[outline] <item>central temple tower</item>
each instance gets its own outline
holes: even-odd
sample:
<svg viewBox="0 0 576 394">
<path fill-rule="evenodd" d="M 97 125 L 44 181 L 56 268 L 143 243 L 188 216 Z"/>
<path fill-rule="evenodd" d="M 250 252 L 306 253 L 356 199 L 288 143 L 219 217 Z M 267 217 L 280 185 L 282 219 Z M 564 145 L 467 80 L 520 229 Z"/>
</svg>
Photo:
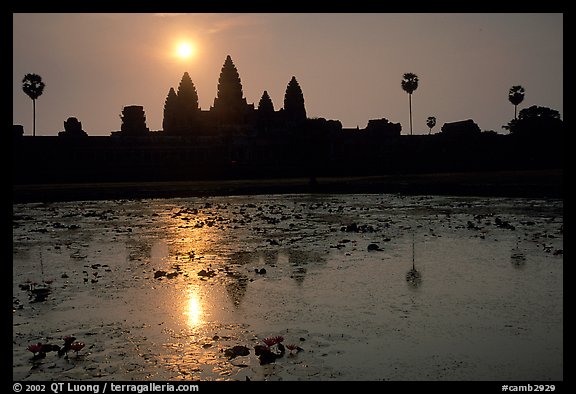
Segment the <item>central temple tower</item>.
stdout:
<svg viewBox="0 0 576 394">
<path fill-rule="evenodd" d="M 214 104 L 211 110 L 218 122 L 222 125 L 244 124 L 247 120 L 247 116 L 254 111 L 254 106 L 247 104 L 246 100 L 243 96 L 242 86 L 238 71 L 229 54 L 228 55 L 221 70 L 220 76 L 218 82 L 218 89 L 217 96 L 214 100 Z"/>
</svg>

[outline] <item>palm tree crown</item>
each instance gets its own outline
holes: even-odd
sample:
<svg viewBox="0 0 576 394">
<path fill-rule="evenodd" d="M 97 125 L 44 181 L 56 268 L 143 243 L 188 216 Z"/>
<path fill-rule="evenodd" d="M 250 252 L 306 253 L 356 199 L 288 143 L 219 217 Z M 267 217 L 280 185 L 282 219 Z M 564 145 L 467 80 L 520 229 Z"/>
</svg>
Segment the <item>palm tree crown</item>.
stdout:
<svg viewBox="0 0 576 394">
<path fill-rule="evenodd" d="M 517 85 L 510 88 L 508 97 L 510 102 L 515 106 L 520 104 L 524 99 L 525 94 L 525 90 L 522 86 L 518 85 Z"/>
<path fill-rule="evenodd" d="M 517 116 L 517 107 L 524 99 L 525 94 L 525 90 L 522 86 L 518 85 L 515 85 L 510 88 L 508 96 L 509 101 L 513 104 L 515 108 L 515 112 L 514 117 L 516 120 Z"/>
<path fill-rule="evenodd" d="M 429 128 L 429 134 L 431 134 L 431 131 L 434 126 L 435 128 L 436 122 L 436 118 L 433 116 L 429 116 L 427 119 L 426 123 Z"/>
<path fill-rule="evenodd" d="M 419 79 L 417 75 L 413 73 L 406 73 L 403 75 L 403 79 L 401 83 L 402 89 L 408 93 L 408 94 L 412 94 L 418 87 L 418 85 Z"/>
<path fill-rule="evenodd" d="M 36 100 L 42 94 L 45 87 L 45 83 L 42 80 L 41 76 L 34 74 L 26 74 L 22 81 L 22 89 L 32 100 Z"/>
</svg>

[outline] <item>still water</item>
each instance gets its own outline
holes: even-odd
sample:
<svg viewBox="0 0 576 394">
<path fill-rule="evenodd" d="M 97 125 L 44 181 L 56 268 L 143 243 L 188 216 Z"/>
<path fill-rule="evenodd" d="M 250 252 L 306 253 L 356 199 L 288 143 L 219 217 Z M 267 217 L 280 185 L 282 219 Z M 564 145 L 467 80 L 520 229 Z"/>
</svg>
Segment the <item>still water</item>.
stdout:
<svg viewBox="0 0 576 394">
<path fill-rule="evenodd" d="M 258 196 L 70 202 L 13 205 L 13 378 L 17 380 L 190 380 L 563 380 L 563 205 L 561 200 L 381 195 L 274 195 Z M 253 349 L 265 338 L 279 336 L 303 350 L 287 353 L 272 363 L 261 365 Z M 54 351 L 34 360 L 26 347 L 37 342 L 60 345 L 67 334 L 86 344 L 82 350 L 60 358 Z M 250 354 L 231 357 L 228 350 L 236 346 L 246 346 Z"/>
</svg>

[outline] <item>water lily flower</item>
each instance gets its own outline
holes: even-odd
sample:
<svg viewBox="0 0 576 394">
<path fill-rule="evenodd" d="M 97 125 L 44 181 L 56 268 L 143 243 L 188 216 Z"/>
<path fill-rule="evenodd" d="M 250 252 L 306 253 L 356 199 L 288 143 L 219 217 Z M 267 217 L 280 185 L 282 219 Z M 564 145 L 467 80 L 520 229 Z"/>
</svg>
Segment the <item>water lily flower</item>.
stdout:
<svg viewBox="0 0 576 394">
<path fill-rule="evenodd" d="M 277 338 L 275 337 L 267 337 L 269 338 L 264 338 L 262 341 L 269 347 L 274 345 L 279 342 L 277 342 Z"/>
<path fill-rule="evenodd" d="M 303 349 L 298 346 L 299 345 L 293 344 L 288 344 L 287 343 L 286 348 L 289 349 L 291 355 L 292 354 L 297 353 L 303 350 Z"/>
<path fill-rule="evenodd" d="M 284 337 L 282 336 L 278 336 L 274 337 L 274 338 L 276 342 L 276 343 L 280 343 L 284 341 Z"/>
<path fill-rule="evenodd" d="M 42 343 L 38 342 L 37 344 L 33 344 L 29 345 L 27 349 L 35 355 L 37 354 L 35 353 L 41 352 L 43 347 Z"/>
<path fill-rule="evenodd" d="M 74 350 L 76 353 L 77 354 L 81 349 L 85 347 L 85 344 L 82 342 L 75 342 L 70 345 L 70 349 Z"/>
</svg>

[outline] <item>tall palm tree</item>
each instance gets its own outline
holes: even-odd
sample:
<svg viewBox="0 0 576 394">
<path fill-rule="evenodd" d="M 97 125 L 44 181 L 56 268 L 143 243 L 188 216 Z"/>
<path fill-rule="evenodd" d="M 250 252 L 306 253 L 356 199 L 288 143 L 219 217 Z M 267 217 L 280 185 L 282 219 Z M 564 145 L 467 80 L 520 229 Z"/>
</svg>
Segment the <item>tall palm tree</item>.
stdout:
<svg viewBox="0 0 576 394">
<path fill-rule="evenodd" d="M 26 74 L 22 81 L 22 88 L 25 93 L 33 100 L 33 136 L 35 136 L 35 102 L 38 97 L 42 95 L 45 85 L 40 75 L 30 73 Z"/>
<path fill-rule="evenodd" d="M 434 116 L 430 116 L 429 118 L 428 116 L 426 123 L 429 128 L 429 134 L 431 134 L 431 131 L 434 126 L 435 128 L 436 122 L 436 118 Z"/>
<path fill-rule="evenodd" d="M 403 75 L 403 79 L 401 83 L 402 89 L 408 93 L 409 97 L 410 122 L 410 135 L 412 135 L 412 117 L 411 100 L 411 96 L 414 91 L 418 88 L 418 84 L 419 80 L 417 75 L 412 73 L 406 73 Z"/>
<path fill-rule="evenodd" d="M 515 109 L 514 115 L 514 119 L 517 119 L 517 107 L 524 99 L 525 94 L 525 90 L 522 86 L 518 85 L 515 85 L 510 88 L 508 96 L 509 101 L 514 105 Z"/>
</svg>

